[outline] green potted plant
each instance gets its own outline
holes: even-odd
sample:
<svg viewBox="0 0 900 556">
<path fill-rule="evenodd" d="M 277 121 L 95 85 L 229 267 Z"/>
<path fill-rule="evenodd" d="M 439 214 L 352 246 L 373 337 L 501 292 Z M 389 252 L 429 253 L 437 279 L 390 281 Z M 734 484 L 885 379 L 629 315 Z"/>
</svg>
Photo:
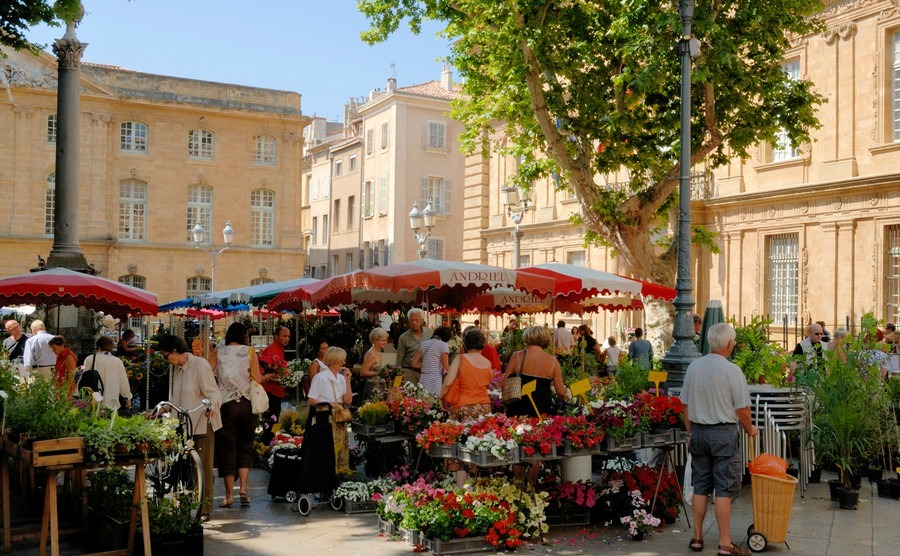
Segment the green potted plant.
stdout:
<svg viewBox="0 0 900 556">
<path fill-rule="evenodd" d="M 16 436 L 21 447 L 29 449 L 34 441 L 72 437 L 76 435 L 80 422 L 85 416 L 76 405 L 69 401 L 64 393 L 58 390 L 54 382 L 37 374 L 31 383 L 19 383 L 13 390 L 6 402 L 6 424 L 9 431 Z"/>
<path fill-rule="evenodd" d="M 124 468 L 118 467 L 110 467 L 89 473 L 85 490 L 89 508 L 89 529 L 101 547 L 108 550 L 124 549 L 127 545 L 133 497 L 133 482 Z"/>
<path fill-rule="evenodd" d="M 187 494 L 181 494 L 171 497 L 152 497 L 147 500 L 150 526 L 152 554 L 203 554 L 203 532 L 201 523 L 196 517 L 199 503 Z M 143 555 L 143 544 L 135 541 L 135 554 L 139 556 Z"/>
<path fill-rule="evenodd" d="M 869 354 L 873 347 L 870 338 L 874 338 L 874 328 L 877 323 L 869 314 L 863 320 L 863 330 L 843 351 L 829 351 L 825 356 L 824 365 L 816 367 L 812 366 L 797 375 L 798 383 L 807 390 L 812 422 L 810 439 L 821 456 L 835 463 L 840 473 L 837 494 L 841 508 L 850 509 L 856 507 L 859 495 L 858 482 L 854 489 L 851 476 L 860 473 L 871 452 L 878 425 L 878 416 L 869 410 L 886 394 L 880 376 L 880 371 Z"/>
<path fill-rule="evenodd" d="M 729 321 L 735 329 L 736 334 L 734 351 L 732 355 L 732 362 L 741 368 L 749 384 L 768 384 L 778 387 L 785 387 L 787 383 L 787 370 L 789 362 L 788 356 L 780 348 L 777 344 L 769 344 L 767 330 L 772 321 L 755 315 L 747 326 L 741 326 L 734 320 Z"/>
</svg>

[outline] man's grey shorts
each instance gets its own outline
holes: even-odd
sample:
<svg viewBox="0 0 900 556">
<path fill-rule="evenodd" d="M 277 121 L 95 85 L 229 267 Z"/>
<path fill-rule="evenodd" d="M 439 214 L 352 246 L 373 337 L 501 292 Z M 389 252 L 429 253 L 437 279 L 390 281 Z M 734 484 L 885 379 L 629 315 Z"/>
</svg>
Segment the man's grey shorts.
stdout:
<svg viewBox="0 0 900 556">
<path fill-rule="evenodd" d="M 741 455 L 739 435 L 736 424 L 703 425 L 692 423 L 689 449 L 692 459 L 692 485 L 696 495 L 708 495 L 715 491 L 717 497 L 737 497 L 740 492 L 743 467 Z"/>
</svg>

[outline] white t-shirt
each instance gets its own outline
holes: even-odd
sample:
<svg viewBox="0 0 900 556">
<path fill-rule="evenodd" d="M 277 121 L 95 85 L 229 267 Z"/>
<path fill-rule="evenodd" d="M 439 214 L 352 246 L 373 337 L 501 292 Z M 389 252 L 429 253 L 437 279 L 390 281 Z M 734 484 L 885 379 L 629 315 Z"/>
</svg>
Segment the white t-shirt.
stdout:
<svg viewBox="0 0 900 556">
<path fill-rule="evenodd" d="M 311 382 L 309 391 L 307 397 L 321 402 L 326 402 L 330 403 L 341 402 L 346 391 L 346 381 L 342 374 L 337 376 L 327 367 L 324 367 L 321 371 L 317 373 Z"/>
<path fill-rule="evenodd" d="M 98 373 L 103 383 L 103 405 L 117 411 L 120 406 L 119 396 L 131 399 L 132 395 L 125 367 L 122 361 L 108 352 L 100 352 L 86 357 L 84 363 L 84 369 L 89 370 L 93 367 Z"/>
</svg>

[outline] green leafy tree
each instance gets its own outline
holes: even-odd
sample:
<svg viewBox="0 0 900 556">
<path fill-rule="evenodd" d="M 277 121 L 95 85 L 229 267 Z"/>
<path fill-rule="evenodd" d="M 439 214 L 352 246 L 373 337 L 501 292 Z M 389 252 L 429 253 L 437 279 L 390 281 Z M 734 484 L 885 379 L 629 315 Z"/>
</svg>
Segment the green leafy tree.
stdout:
<svg viewBox="0 0 900 556">
<path fill-rule="evenodd" d="M 16 50 L 26 49 L 33 51 L 37 51 L 37 46 L 32 44 L 25 38 L 24 33 L 32 26 L 43 23 L 53 26 L 59 26 L 60 21 L 75 21 L 79 19 L 82 12 L 80 0 L 59 0 L 54 3 L 43 0 L 7 0 L 0 3 L 0 45 L 10 47 Z"/>
<path fill-rule="evenodd" d="M 678 242 L 656 241 L 677 218 L 676 198 L 679 173 L 681 63 L 678 48 L 682 28 L 678 3 L 649 0 L 451 0 L 359 0 L 359 7 L 372 26 L 361 37 L 370 44 L 385 41 L 405 21 L 414 33 L 429 19 L 447 25 L 440 33 L 452 42 L 449 60 L 462 75 L 465 98 L 455 103 L 453 115 L 464 124 L 462 144 L 469 153 L 488 147 L 492 127 L 505 122 L 505 144 L 493 144 L 496 152 L 520 158 L 516 184 L 527 189 L 536 179 L 558 178 L 560 187 L 572 189 L 581 206 L 577 221 L 587 228 L 586 242 L 609 246 L 638 278 L 674 285 Z M 737 157 L 747 159 L 753 146 L 762 141 L 775 142 L 777 132 L 786 131 L 796 146 L 809 140 L 809 130 L 819 126 L 814 109 L 824 101 L 807 80 L 790 80 L 783 70 L 784 53 L 793 40 L 802 40 L 821 29 L 813 14 L 822 8 L 819 0 L 774 0 L 763 2 L 728 0 L 698 0 L 693 19 L 694 36 L 701 42 L 702 55 L 692 64 L 692 167 L 704 162 L 711 169 Z M 695 230 L 693 240 L 714 248 L 713 238 Z M 627 181 L 627 185 L 607 185 L 616 181 Z"/>
</svg>

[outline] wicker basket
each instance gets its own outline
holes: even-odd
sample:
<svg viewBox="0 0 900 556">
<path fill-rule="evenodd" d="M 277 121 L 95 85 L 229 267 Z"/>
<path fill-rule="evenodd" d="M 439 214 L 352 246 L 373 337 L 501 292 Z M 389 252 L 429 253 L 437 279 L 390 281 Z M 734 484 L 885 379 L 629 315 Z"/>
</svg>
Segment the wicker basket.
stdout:
<svg viewBox="0 0 900 556">
<path fill-rule="evenodd" d="M 752 485 L 753 522 L 753 529 L 764 535 L 767 541 L 771 543 L 785 543 L 793 500 L 795 490 L 799 480 L 790 476 L 783 479 L 763 475 L 751 474 Z"/>
</svg>

